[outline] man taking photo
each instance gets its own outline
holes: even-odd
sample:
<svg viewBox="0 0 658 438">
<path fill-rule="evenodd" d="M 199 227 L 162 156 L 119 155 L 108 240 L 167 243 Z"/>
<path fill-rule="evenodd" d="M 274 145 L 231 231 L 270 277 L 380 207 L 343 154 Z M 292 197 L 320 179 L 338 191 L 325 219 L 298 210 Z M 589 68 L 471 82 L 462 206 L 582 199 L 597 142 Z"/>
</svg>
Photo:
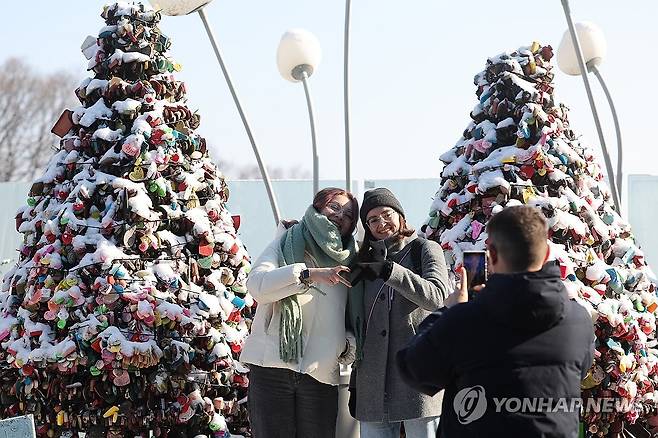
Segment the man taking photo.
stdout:
<svg viewBox="0 0 658 438">
<path fill-rule="evenodd" d="M 462 287 L 446 300 L 447 310 L 437 312 L 426 319 L 409 346 L 398 353 L 398 364 L 407 383 L 424 393 L 431 395 L 445 388 L 442 415 L 439 427 L 441 437 L 578 437 L 580 406 L 572 402 L 580 400 L 580 383 L 592 364 L 594 335 L 591 318 L 583 307 L 569 299 L 561 278 L 559 266 L 552 262 L 545 264 L 549 252 L 546 220 L 537 207 L 519 206 L 505 209 L 491 218 L 487 226 L 490 276 L 485 287 L 469 303 L 463 274 Z"/>
</svg>

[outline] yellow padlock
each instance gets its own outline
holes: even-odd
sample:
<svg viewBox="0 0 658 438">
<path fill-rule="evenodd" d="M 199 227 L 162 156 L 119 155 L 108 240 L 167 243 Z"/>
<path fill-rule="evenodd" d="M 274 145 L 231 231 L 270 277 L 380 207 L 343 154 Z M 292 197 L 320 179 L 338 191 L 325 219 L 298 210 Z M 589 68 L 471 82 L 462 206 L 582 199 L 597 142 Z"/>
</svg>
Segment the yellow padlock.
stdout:
<svg viewBox="0 0 658 438">
<path fill-rule="evenodd" d="M 529 187 L 524 189 L 522 193 L 523 199 L 525 204 L 528 204 L 530 200 L 532 200 L 535 196 L 535 192 L 533 188 Z"/>
<path fill-rule="evenodd" d="M 103 418 L 106 418 L 113 417 L 113 419 L 115 415 L 118 415 L 119 409 L 119 407 L 115 405 L 110 408 L 103 414 Z"/>
<path fill-rule="evenodd" d="M 56 418 L 56 422 L 58 426 L 63 426 L 64 422 L 64 411 L 59 411 Z"/>
</svg>

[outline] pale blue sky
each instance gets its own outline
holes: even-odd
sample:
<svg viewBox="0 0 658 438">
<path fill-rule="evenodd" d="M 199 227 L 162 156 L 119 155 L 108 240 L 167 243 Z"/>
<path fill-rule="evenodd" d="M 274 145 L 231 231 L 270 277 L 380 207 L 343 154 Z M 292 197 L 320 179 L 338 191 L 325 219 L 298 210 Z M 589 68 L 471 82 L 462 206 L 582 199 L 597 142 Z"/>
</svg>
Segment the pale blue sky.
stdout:
<svg viewBox="0 0 658 438">
<path fill-rule="evenodd" d="M 560 0 L 530 2 L 526 0 L 444 2 L 433 0 L 394 1 L 384 0 L 352 0 L 352 138 L 354 178 L 439 177 L 441 165 L 438 156 L 454 144 L 469 121 L 468 114 L 476 102 L 472 77 L 483 68 L 487 57 L 537 41 L 557 48 L 566 26 Z M 310 135 L 302 85 L 284 81 L 278 74 L 274 57 L 280 37 L 288 28 L 302 27 L 316 34 L 323 48 L 323 61 L 311 81 L 317 112 L 321 178 L 344 178 L 342 91 L 342 52 L 344 1 L 265 0 L 215 1 L 206 8 L 266 163 L 277 166 L 301 165 L 310 171 Z M 616 103 L 623 131 L 626 173 L 657 173 L 655 76 L 658 69 L 656 50 L 658 2 L 647 0 L 620 2 L 593 0 L 571 0 L 575 21 L 592 21 L 602 27 L 608 42 L 608 57 L 601 68 Z M 84 79 L 86 62 L 78 47 L 88 34 L 96 35 L 103 22 L 99 15 L 104 2 L 93 0 L 68 0 L 60 2 L 39 0 L 27 2 L 14 1 L 3 4 L 3 26 L 0 32 L 0 61 L 10 56 L 19 56 L 45 72 L 64 68 Z M 242 165 L 256 161 L 198 15 L 164 18 L 160 27 L 173 41 L 171 53 L 185 68 L 177 77 L 186 80 L 190 107 L 198 109 L 203 117 L 200 131 L 214 148 L 215 156 Z M 557 97 L 571 107 L 572 128 L 594 142 L 597 138 L 581 79 L 556 72 Z M 615 151 L 615 136 L 605 99 L 592 75 L 597 102 L 605 124 L 609 148 Z"/>
</svg>

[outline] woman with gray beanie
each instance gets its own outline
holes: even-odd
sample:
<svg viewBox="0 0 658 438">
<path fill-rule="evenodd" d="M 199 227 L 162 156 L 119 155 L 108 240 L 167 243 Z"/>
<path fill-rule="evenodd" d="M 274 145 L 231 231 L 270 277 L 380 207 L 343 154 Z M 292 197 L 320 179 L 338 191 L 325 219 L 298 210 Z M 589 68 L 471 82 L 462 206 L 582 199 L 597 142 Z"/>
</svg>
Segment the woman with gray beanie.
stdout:
<svg viewBox="0 0 658 438">
<path fill-rule="evenodd" d="M 442 248 L 435 242 L 419 237 L 406 223 L 404 211 L 396 197 L 387 188 L 376 188 L 365 193 L 359 215 L 366 233 L 352 273 L 352 288 L 349 292 L 348 313 L 348 325 L 356 338 L 357 351 L 350 384 L 350 409 L 353 416 L 360 421 L 360 438 L 398 438 L 403 423 L 407 438 L 434 438 L 441 412 L 442 392 L 431 398 L 416 391 L 404 383 L 395 364 L 395 356 L 416 333 L 417 327 L 430 313 L 443 306 L 443 300 L 452 292 Z"/>
</svg>

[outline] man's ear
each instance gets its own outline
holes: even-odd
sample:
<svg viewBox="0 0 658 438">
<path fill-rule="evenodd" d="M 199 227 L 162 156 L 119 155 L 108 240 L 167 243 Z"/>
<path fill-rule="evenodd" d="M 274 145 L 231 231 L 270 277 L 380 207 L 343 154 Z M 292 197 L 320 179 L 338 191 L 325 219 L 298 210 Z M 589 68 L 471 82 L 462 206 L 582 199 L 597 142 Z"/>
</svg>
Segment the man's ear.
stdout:
<svg viewBox="0 0 658 438">
<path fill-rule="evenodd" d="M 547 247 L 545 257 L 543 261 L 542 265 L 546 263 L 550 256 L 550 245 L 547 245 Z"/>
<path fill-rule="evenodd" d="M 489 244 L 488 253 L 490 265 L 493 265 L 497 263 L 497 251 L 494 246 L 490 245 Z"/>
</svg>

